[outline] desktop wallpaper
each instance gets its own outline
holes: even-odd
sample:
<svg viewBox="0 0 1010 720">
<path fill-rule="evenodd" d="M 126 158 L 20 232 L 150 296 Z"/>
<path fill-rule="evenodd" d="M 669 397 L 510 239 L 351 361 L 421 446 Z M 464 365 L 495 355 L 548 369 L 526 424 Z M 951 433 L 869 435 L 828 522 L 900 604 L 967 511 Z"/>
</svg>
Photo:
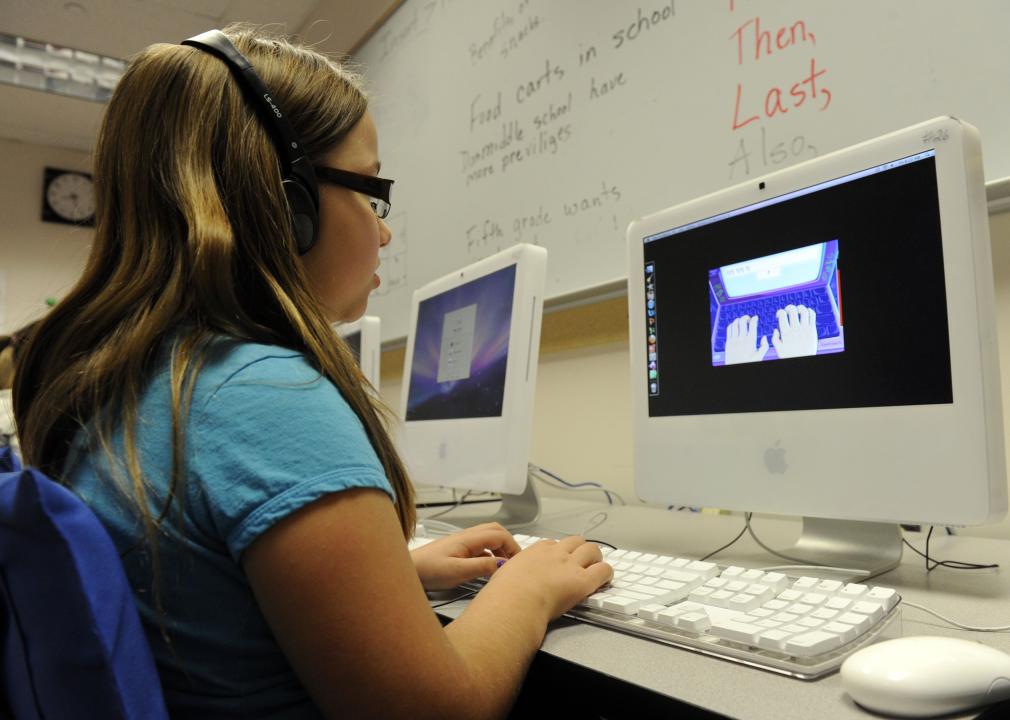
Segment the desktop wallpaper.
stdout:
<svg viewBox="0 0 1010 720">
<path fill-rule="evenodd" d="M 501 416 L 502 411 L 515 283 L 516 265 L 511 265 L 420 302 L 418 311 L 407 403 L 406 420 L 410 421 Z M 463 336 L 463 342 L 455 344 L 442 336 L 452 330 Z M 468 357 L 446 356 L 451 347 L 466 349 Z M 439 376 L 456 378 L 439 383 Z"/>
</svg>

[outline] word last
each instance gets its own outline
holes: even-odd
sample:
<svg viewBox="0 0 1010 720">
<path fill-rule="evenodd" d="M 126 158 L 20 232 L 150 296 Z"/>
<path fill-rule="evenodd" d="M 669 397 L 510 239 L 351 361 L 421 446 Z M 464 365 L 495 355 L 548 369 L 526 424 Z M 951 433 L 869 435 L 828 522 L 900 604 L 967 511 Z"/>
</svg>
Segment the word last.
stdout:
<svg viewBox="0 0 1010 720">
<path fill-rule="evenodd" d="M 826 110 L 832 101 L 831 91 L 818 81 L 826 74 L 826 70 L 817 68 L 816 59 L 811 58 L 808 74 L 801 80 L 792 84 L 787 93 L 782 87 L 774 86 L 768 90 L 764 99 L 763 116 L 770 119 L 778 115 L 782 115 L 801 107 L 809 101 L 821 100 L 820 111 Z M 736 131 L 759 119 L 761 114 L 741 114 L 741 102 L 743 98 L 743 83 L 737 83 L 736 98 L 732 129 Z"/>
</svg>

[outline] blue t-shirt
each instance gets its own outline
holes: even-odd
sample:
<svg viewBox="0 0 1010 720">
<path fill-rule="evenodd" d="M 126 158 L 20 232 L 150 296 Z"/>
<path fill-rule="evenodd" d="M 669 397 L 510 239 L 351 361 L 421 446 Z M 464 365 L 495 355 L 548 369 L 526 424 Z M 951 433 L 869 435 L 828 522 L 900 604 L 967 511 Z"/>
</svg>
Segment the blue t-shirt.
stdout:
<svg viewBox="0 0 1010 720">
<path fill-rule="evenodd" d="M 69 454 L 64 477 L 102 520 L 121 554 L 160 672 L 169 709 L 175 717 L 315 718 L 320 716 L 278 646 L 259 609 L 241 564 L 242 554 L 256 538 L 281 519 L 325 495 L 351 488 L 377 488 L 394 494 L 361 423 L 334 385 L 312 368 L 300 354 L 286 348 L 222 339 L 215 342 L 195 386 L 185 437 L 186 483 L 164 522 L 165 536 L 160 541 L 160 592 L 169 644 L 163 641 L 153 594 L 151 554 L 145 549 L 143 525 L 109 476 L 103 452 L 80 431 Z M 165 498 L 172 471 L 170 357 L 165 351 L 140 402 L 135 438 L 143 472 L 156 498 Z M 114 438 L 115 449 L 122 450 L 122 430 Z M 125 470 L 119 470 L 120 482 L 128 482 Z M 157 515 L 162 502 L 152 503 Z"/>
</svg>

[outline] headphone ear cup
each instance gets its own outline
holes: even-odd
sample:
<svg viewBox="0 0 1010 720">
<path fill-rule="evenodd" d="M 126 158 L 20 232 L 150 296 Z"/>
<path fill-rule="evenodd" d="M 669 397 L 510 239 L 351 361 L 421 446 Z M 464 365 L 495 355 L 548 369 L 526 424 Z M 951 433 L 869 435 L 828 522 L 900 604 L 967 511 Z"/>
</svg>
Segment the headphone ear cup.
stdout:
<svg viewBox="0 0 1010 720">
<path fill-rule="evenodd" d="M 296 242 L 298 254 L 302 255 L 306 253 L 314 246 L 317 234 L 318 218 L 318 210 L 310 192 L 299 182 L 295 179 L 288 178 L 283 180 L 282 184 L 291 213 L 292 229 Z"/>
</svg>

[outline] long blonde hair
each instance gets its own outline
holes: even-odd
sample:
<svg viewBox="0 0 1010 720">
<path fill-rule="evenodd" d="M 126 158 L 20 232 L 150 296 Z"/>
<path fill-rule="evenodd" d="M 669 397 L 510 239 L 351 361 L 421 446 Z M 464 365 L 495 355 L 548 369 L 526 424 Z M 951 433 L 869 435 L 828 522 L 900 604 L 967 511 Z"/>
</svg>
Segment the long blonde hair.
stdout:
<svg viewBox="0 0 1010 720">
<path fill-rule="evenodd" d="M 97 205 L 94 244 L 82 277 L 39 326 L 21 356 L 14 389 L 14 410 L 25 460 L 59 480 L 75 433 L 86 426 L 113 460 L 112 435 L 122 428 L 128 491 L 144 522 L 146 536 L 156 556 L 155 536 L 174 499 L 180 504 L 185 473 L 185 426 L 191 395 L 209 339 L 220 334 L 299 350 L 337 388 L 361 420 L 396 494 L 396 510 L 405 536 L 412 534 L 415 518 L 413 489 L 383 422 L 390 415 L 369 390 L 347 347 L 334 334 L 298 258 L 276 153 L 270 139 L 223 62 L 193 47 L 162 44 L 149 47 L 131 60 L 106 109 L 94 156 Z M 339 143 L 364 114 L 368 103 L 358 79 L 324 55 L 245 26 L 230 26 L 224 33 L 251 62 L 292 124 L 310 160 L 316 160 Z M 166 496 L 152 509 L 151 485 L 142 472 L 136 448 L 137 406 L 158 352 L 174 336 L 171 366 L 173 463 Z"/>
</svg>

